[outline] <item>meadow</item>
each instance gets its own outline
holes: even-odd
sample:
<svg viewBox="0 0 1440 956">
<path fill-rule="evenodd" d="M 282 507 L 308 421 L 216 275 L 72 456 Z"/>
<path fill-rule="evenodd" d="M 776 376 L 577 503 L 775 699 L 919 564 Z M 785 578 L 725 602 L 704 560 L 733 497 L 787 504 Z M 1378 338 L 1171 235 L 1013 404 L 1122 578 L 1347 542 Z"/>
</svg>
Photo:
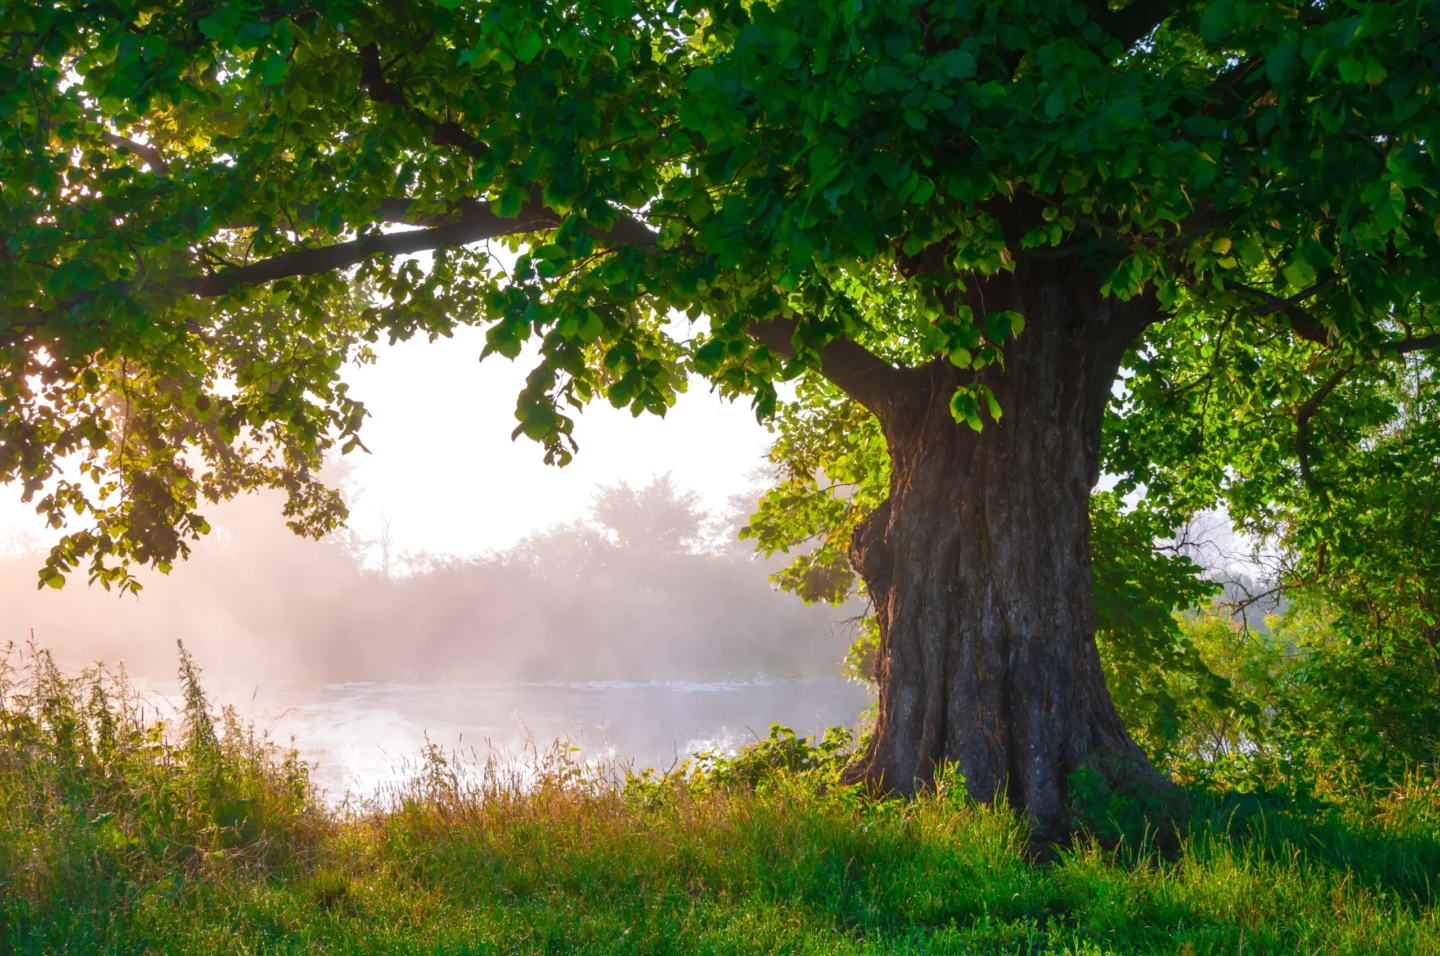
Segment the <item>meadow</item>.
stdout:
<svg viewBox="0 0 1440 956">
<path fill-rule="evenodd" d="M 208 701 L 193 661 L 182 656 L 183 711 L 167 726 L 147 711 L 121 672 L 64 676 L 43 651 L 0 673 L 0 952 L 6 953 L 1147 953 L 1440 953 L 1440 782 L 1419 773 L 1386 790 L 1329 800 L 1191 785 L 1193 814 L 1174 843 L 1125 821 L 1124 806 L 1094 806 L 1070 845 L 1038 854 L 1013 812 L 972 802 L 952 776 L 916 800 L 879 799 L 835 782 L 852 744 L 844 731 L 807 741 L 776 727 L 769 738 L 733 757 L 711 755 L 662 775 L 586 765 L 563 745 L 531 751 L 528 760 L 462 759 L 433 747 L 417 757 L 409 783 L 363 799 L 326 802 L 299 759 Z"/>
</svg>

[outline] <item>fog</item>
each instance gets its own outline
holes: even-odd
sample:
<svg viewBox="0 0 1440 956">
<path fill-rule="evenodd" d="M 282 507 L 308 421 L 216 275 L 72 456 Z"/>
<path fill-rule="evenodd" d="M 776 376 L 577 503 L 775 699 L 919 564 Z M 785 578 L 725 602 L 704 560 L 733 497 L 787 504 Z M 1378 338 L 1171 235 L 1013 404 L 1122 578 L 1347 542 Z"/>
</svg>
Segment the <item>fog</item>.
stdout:
<svg viewBox="0 0 1440 956">
<path fill-rule="evenodd" d="M 213 508 L 207 515 L 215 529 L 169 576 L 146 573 L 141 595 L 121 597 L 74 577 L 62 591 L 35 589 L 39 559 L 33 546 L 14 548 L 0 563 L 0 642 L 37 640 L 67 666 L 123 662 L 133 675 L 163 677 L 174 673 L 176 639 L 182 639 L 210 675 L 239 680 L 368 681 L 637 680 L 834 676 L 852 633 L 845 622 L 855 611 L 805 607 L 797 598 L 776 592 L 766 579 L 775 564 L 757 559 L 749 545 L 734 538 L 755 496 L 738 495 L 726 513 L 710 513 L 666 475 L 640 487 L 620 484 L 600 489 L 586 518 L 550 527 L 501 552 L 464 556 L 396 553 L 384 533 L 372 541 L 345 533 L 317 542 L 297 538 L 284 527 L 278 496 L 253 495 Z"/>
</svg>

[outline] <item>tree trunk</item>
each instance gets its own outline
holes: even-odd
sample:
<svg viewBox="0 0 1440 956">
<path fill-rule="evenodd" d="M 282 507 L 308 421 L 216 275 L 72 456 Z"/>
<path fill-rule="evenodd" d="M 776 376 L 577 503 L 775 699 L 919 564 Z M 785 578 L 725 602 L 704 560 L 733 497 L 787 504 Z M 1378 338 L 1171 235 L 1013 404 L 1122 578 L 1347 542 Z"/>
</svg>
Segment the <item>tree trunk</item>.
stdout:
<svg viewBox="0 0 1440 956">
<path fill-rule="evenodd" d="M 1088 496 L 1098 477 L 1101 418 L 1122 352 L 1154 315 L 1148 304 L 1104 299 L 1095 280 L 1062 264 L 1023 262 L 1018 270 L 972 286 L 967 298 L 977 315 L 1010 308 L 1025 316 L 1026 330 L 1004 348 L 1004 364 L 979 373 L 1002 404 L 1003 418 L 978 432 L 955 422 L 948 406 L 955 389 L 972 374 L 940 361 L 908 374 L 907 384 L 878 410 L 892 458 L 889 499 L 856 529 L 851 557 L 874 602 L 881 634 L 878 659 L 879 713 L 873 739 L 851 776 L 907 794 L 931 783 L 938 763 L 954 763 L 976 800 L 1003 798 L 1026 813 L 1041 838 L 1060 838 L 1068 828 L 1069 776 L 1087 767 L 1113 786 L 1163 793 L 1168 785 L 1130 738 L 1110 699 L 1096 650 L 1090 571 Z"/>
</svg>

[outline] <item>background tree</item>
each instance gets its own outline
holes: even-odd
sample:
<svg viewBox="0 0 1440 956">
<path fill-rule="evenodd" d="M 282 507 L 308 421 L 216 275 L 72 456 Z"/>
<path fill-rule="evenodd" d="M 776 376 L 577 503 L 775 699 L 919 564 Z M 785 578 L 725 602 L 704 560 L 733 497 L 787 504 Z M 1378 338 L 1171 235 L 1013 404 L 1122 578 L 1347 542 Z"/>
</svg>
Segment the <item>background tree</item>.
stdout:
<svg viewBox="0 0 1440 956">
<path fill-rule="evenodd" d="M 1223 472 L 1213 467 L 1214 454 L 1195 432 L 1183 443 L 1192 464 L 1180 465 L 1152 456 L 1147 475 L 1153 502 L 1164 495 L 1180 501 L 1209 484 L 1240 526 L 1269 550 L 1275 573 L 1267 588 L 1240 600 L 1260 607 L 1266 592 L 1285 596 L 1290 605 L 1269 636 L 1235 635 L 1263 656 L 1283 651 L 1265 670 L 1265 695 L 1252 695 L 1259 717 L 1248 737 L 1308 779 L 1334 775 L 1337 767 L 1354 783 L 1390 785 L 1440 758 L 1440 630 L 1435 598 L 1440 589 L 1440 441 L 1435 353 L 1380 363 L 1342 363 L 1323 372 L 1317 389 L 1295 399 L 1297 453 L 1287 469 L 1254 438 L 1239 445 Z M 1271 415 L 1262 402 L 1248 401 L 1249 414 L 1231 414 L 1229 423 L 1246 431 Z M 1159 429 L 1157 419 L 1132 415 L 1130 433 L 1137 438 Z M 1254 375 L 1250 388 L 1266 390 L 1266 375 Z M 1212 417 L 1206 430 L 1213 435 L 1220 423 Z"/>
<path fill-rule="evenodd" d="M 597 493 L 593 509 L 595 517 L 614 537 L 617 544 L 623 549 L 672 556 L 695 552 L 703 546 L 705 515 L 697 492 L 677 490 L 669 473 L 654 478 L 647 486 L 633 487 L 625 482 L 603 488 Z"/>
<path fill-rule="evenodd" d="M 377 541 L 339 532 L 318 543 L 294 537 L 278 519 L 283 492 L 248 494 L 208 509 L 214 531 L 167 577 L 135 569 L 148 584 L 140 600 L 123 600 L 98 588 L 35 589 L 33 579 L 42 548 L 0 555 L 0 647 L 35 637 L 52 647 L 61 661 L 123 660 L 130 674 L 163 680 L 172 673 L 176 634 L 230 686 L 272 681 L 698 681 L 834 677 L 849 636 L 830 607 L 808 607 L 766 581 L 780 561 L 761 561 L 743 543 L 710 534 L 711 527 L 743 524 L 755 497 L 741 516 L 696 510 L 696 496 L 662 475 L 646 484 L 604 486 L 584 515 L 546 527 L 502 550 L 462 556 L 392 550 L 391 573 L 386 577 Z M 865 691 L 825 685 L 818 698 L 858 710 Z M 323 478 L 352 491 L 331 466 Z M 804 713 L 800 703 L 791 700 L 786 713 Z"/>
<path fill-rule="evenodd" d="M 1435 286 L 1437 34 L 1428 3 L 1088 2 L 705 2 L 325 2 L 45 4 L 5 8 L 0 83 L 4 322 L 0 476 L 22 482 L 54 524 L 91 516 L 51 553 L 47 583 L 85 563 L 96 580 L 126 584 L 125 561 L 171 562 L 205 526 L 197 501 L 264 484 L 287 488 L 296 530 L 320 533 L 342 518 L 338 502 L 311 479 L 322 452 L 356 447 L 363 413 L 338 374 L 380 336 L 442 335 L 459 322 L 486 322 L 489 352 L 515 357 L 532 340 L 542 356 L 517 404 L 518 428 L 562 464 L 574 450 L 572 409 L 602 395 L 616 405 L 663 414 L 692 369 L 771 415 L 777 381 L 819 375 L 873 417 L 889 461 L 884 499 L 854 522 L 849 558 L 876 607 L 880 698 L 877 728 L 856 775 L 908 792 L 953 760 L 978 798 L 1002 792 L 1047 834 L 1063 827 L 1069 775 L 1086 768 L 1112 784 L 1164 789 L 1114 711 L 1095 649 L 1089 515 L 1113 384 L 1122 365 L 1169 385 L 1199 358 L 1238 356 L 1227 373 L 1264 379 L 1261 451 L 1316 478 L 1315 436 L 1333 393 L 1440 341 L 1426 304 Z M 1191 434 L 1181 427 L 1115 442 L 1117 461 L 1141 463 Z M 1225 387 L 1165 393 L 1207 422 Z M 508 270 L 480 244 L 501 238 L 520 254 Z M 80 461 L 81 481 L 56 474 L 65 457 Z M 1218 443 L 1211 459 L 1222 473 L 1231 443 Z"/>
</svg>

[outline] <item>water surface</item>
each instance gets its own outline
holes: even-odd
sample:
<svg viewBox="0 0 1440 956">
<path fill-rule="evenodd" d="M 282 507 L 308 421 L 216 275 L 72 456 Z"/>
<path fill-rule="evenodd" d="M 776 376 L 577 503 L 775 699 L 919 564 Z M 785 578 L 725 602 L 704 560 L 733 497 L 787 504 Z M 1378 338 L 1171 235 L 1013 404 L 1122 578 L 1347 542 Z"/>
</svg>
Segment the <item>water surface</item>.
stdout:
<svg viewBox="0 0 1440 956">
<path fill-rule="evenodd" d="M 216 700 L 234 702 L 242 715 L 283 743 L 293 737 L 301 756 L 315 764 L 315 777 L 333 801 L 347 791 L 365 795 L 404 777 L 428 740 L 444 749 L 483 756 L 492 748 L 512 756 L 522 755 L 528 739 L 542 746 L 563 738 L 580 747 L 580 757 L 632 763 L 635 768 L 668 768 L 677 760 L 712 747 L 730 751 L 767 733 L 772 721 L 807 735 L 838 724 L 852 725 L 870 699 L 865 686 L 839 678 L 813 677 L 712 681 L 535 681 L 439 683 L 363 682 L 323 684 L 288 682 L 213 687 Z"/>
</svg>

